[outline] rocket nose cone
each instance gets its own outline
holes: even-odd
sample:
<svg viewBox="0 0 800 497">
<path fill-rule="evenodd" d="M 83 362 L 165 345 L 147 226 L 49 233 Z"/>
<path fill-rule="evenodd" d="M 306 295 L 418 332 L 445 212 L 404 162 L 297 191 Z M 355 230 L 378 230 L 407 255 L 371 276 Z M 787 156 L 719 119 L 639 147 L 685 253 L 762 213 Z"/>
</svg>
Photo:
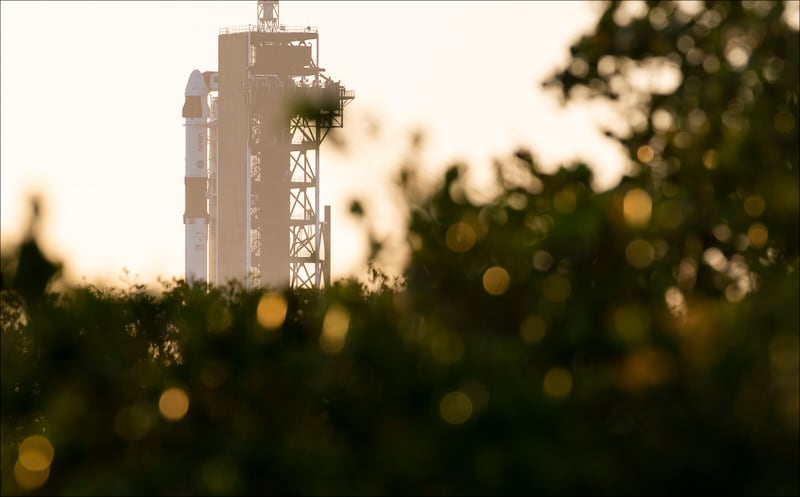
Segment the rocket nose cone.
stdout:
<svg viewBox="0 0 800 497">
<path fill-rule="evenodd" d="M 198 70 L 193 70 L 188 80 L 185 92 L 185 96 L 198 96 L 205 95 L 208 91 L 202 73 Z"/>
</svg>

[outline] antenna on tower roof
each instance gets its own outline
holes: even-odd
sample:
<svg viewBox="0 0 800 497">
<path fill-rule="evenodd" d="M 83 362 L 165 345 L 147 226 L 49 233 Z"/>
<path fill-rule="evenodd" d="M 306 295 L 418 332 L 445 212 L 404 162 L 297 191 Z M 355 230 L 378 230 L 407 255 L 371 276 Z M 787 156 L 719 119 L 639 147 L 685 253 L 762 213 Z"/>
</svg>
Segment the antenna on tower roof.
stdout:
<svg viewBox="0 0 800 497">
<path fill-rule="evenodd" d="M 279 0 L 258 0 L 257 4 L 258 30 L 259 31 L 273 32 L 278 31 L 279 21 Z"/>
</svg>

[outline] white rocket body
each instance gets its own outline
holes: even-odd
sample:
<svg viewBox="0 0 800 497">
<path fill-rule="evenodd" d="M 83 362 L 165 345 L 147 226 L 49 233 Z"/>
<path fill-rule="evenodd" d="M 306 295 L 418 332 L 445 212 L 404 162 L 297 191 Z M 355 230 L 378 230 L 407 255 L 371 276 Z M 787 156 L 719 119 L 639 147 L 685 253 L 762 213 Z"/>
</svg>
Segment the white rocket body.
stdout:
<svg viewBox="0 0 800 497">
<path fill-rule="evenodd" d="M 185 103 L 183 109 L 183 116 L 185 120 L 186 144 L 185 155 L 185 210 L 183 219 L 185 226 L 185 281 L 208 281 L 207 263 L 208 259 L 208 205 L 207 201 L 208 187 L 208 148 L 208 119 L 209 115 L 208 98 L 209 90 L 200 71 L 194 69 L 189 78 L 185 93 Z"/>
</svg>

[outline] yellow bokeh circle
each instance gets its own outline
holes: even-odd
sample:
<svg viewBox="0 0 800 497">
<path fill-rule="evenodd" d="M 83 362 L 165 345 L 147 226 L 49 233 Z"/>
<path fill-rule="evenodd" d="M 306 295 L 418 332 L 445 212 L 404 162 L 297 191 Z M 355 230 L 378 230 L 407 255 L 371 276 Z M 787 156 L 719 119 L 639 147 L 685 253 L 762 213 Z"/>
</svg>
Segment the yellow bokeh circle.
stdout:
<svg viewBox="0 0 800 497">
<path fill-rule="evenodd" d="M 172 387 L 165 390 L 162 394 L 159 400 L 159 410 L 162 416 L 169 421 L 177 421 L 181 419 L 187 414 L 189 406 L 189 398 L 186 392 L 182 389 L 178 387 Z"/>
<path fill-rule="evenodd" d="M 486 270 L 482 280 L 485 291 L 491 295 L 501 295 L 506 292 L 510 284 L 510 277 L 507 271 L 503 268 L 499 266 L 493 266 Z"/>
</svg>

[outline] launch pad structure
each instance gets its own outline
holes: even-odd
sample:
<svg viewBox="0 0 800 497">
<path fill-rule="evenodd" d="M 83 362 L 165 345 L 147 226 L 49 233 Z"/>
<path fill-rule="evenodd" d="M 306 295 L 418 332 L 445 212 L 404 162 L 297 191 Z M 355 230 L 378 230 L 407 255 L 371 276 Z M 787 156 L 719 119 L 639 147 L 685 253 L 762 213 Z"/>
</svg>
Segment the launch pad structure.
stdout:
<svg viewBox="0 0 800 497">
<path fill-rule="evenodd" d="M 279 23 L 278 0 L 257 2 L 258 24 L 221 29 L 218 38 L 218 71 L 193 71 L 187 85 L 183 110 L 186 129 L 185 225 L 186 237 L 186 279 L 222 285 L 232 280 L 244 282 L 247 288 L 262 287 L 324 288 L 330 285 L 331 244 L 330 229 L 331 225 L 330 206 L 324 206 L 324 218 L 320 218 L 320 145 L 331 129 L 343 126 L 344 108 L 354 97 L 354 93 L 327 76 L 319 65 L 319 37 L 316 27 L 287 27 Z"/>
</svg>

